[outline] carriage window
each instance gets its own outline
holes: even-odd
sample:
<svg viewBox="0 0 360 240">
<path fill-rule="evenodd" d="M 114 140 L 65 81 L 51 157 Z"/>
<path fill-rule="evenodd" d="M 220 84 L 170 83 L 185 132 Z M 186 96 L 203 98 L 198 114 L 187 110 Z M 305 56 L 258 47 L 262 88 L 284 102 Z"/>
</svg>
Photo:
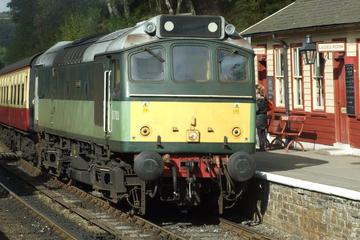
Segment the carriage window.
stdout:
<svg viewBox="0 0 360 240">
<path fill-rule="evenodd" d="M 21 88 L 20 101 L 20 105 L 23 105 L 24 103 L 24 98 L 25 100 L 24 93 L 24 84 L 21 84 Z"/>
<path fill-rule="evenodd" d="M 14 102 L 15 96 L 14 98 L 15 94 L 15 86 L 13 85 L 11 85 L 11 91 L 10 100 L 10 104 L 13 105 L 14 103 Z"/>
<path fill-rule="evenodd" d="M 242 55 L 237 51 L 232 52 L 224 50 L 220 50 L 218 53 L 218 60 L 220 67 L 220 81 L 227 82 L 244 82 L 249 78 L 248 73 L 249 75 L 249 63 L 248 58 Z"/>
<path fill-rule="evenodd" d="M 210 52 L 208 47 L 202 46 L 177 46 L 173 48 L 173 58 L 174 76 L 174 80 L 178 82 L 202 82 L 209 81 L 211 76 L 210 57 Z"/>
<path fill-rule="evenodd" d="M 164 54 L 162 49 L 145 49 L 143 52 L 137 53 L 131 56 L 131 76 L 132 80 L 137 81 L 160 81 L 164 79 Z"/>
</svg>

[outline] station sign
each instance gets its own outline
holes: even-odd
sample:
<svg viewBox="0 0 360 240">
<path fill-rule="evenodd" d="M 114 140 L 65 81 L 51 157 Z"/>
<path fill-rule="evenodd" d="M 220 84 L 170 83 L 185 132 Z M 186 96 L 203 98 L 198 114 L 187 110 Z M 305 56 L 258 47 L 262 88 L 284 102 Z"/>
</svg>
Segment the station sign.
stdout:
<svg viewBox="0 0 360 240">
<path fill-rule="evenodd" d="M 266 53 L 266 48 L 264 47 L 254 47 L 253 49 L 255 54 L 258 55 L 265 55 Z"/>
<path fill-rule="evenodd" d="M 332 43 L 319 43 L 317 44 L 318 52 L 340 52 L 345 51 L 345 43 L 343 42 L 336 42 Z"/>
</svg>

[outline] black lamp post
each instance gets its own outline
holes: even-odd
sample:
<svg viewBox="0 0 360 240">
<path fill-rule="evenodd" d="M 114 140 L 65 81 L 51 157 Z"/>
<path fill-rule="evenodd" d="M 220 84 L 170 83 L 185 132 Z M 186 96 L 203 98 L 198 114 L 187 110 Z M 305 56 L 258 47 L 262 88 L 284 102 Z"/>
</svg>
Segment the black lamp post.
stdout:
<svg viewBox="0 0 360 240">
<path fill-rule="evenodd" d="M 302 59 L 304 59 L 304 63 L 308 65 L 310 64 L 314 64 L 316 60 L 316 56 L 317 50 L 316 45 L 312 40 L 310 35 L 306 35 L 305 40 L 303 43 L 303 45 L 299 50 L 302 55 Z"/>
</svg>

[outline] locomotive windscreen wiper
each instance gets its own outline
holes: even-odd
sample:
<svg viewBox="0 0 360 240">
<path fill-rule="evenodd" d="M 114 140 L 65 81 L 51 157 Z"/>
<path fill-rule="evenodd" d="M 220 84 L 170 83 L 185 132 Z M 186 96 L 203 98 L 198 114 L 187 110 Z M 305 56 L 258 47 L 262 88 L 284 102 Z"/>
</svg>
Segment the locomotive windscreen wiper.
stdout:
<svg viewBox="0 0 360 240">
<path fill-rule="evenodd" d="M 157 59 L 162 63 L 166 62 L 165 61 L 161 56 L 156 54 L 155 52 L 148 48 L 145 48 L 144 50 L 153 56 Z"/>
<path fill-rule="evenodd" d="M 230 52 L 228 52 L 228 53 L 223 55 L 221 59 L 218 60 L 219 63 L 221 63 L 225 57 L 230 55 L 239 54 L 239 51 L 238 50 L 234 50 Z"/>
</svg>

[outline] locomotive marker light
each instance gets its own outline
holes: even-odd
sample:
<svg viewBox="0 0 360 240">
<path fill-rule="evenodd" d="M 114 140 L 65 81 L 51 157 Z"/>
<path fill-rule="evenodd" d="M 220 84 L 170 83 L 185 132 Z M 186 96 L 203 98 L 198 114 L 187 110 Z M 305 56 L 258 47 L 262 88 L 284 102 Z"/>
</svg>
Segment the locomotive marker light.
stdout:
<svg viewBox="0 0 360 240">
<path fill-rule="evenodd" d="M 256 167 L 254 158 L 249 155 L 248 153 L 244 152 L 236 152 L 230 156 L 227 166 L 228 171 L 231 178 L 238 182 L 243 182 L 248 180 L 254 176 Z"/>
<path fill-rule="evenodd" d="M 235 26 L 231 24 L 227 24 L 225 27 L 225 33 L 230 36 L 233 35 L 235 35 L 233 34 L 237 31 L 236 30 Z"/>
<path fill-rule="evenodd" d="M 236 128 L 233 128 L 232 132 L 233 136 L 238 137 L 241 135 L 241 131 L 239 127 L 234 127 Z"/>
<path fill-rule="evenodd" d="M 140 130 L 140 134 L 143 136 L 148 136 L 150 133 L 150 128 L 147 126 L 143 126 Z"/>
<path fill-rule="evenodd" d="M 146 23 L 144 27 L 144 30 L 147 34 L 151 35 L 155 33 L 156 31 L 156 25 L 154 23 L 150 22 L 148 23 Z"/>
<path fill-rule="evenodd" d="M 163 160 L 159 154 L 155 152 L 142 152 L 134 158 L 134 170 L 137 176 L 146 181 L 150 181 L 158 179 L 162 175 L 164 166 Z"/>
<path fill-rule="evenodd" d="M 299 50 L 306 65 L 314 64 L 316 60 L 316 56 L 317 50 L 316 44 L 312 41 L 311 35 L 306 35 L 305 40 L 303 43 L 303 45 Z"/>
</svg>

